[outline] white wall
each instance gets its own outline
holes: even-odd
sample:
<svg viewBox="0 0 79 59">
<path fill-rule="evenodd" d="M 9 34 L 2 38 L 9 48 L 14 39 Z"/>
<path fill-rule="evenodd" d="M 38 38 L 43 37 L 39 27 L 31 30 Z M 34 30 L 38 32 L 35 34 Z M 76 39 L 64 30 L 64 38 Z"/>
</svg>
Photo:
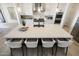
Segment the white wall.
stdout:
<svg viewBox="0 0 79 59">
<path fill-rule="evenodd" d="M 73 22 L 78 9 L 79 4 L 78 6 L 78 4 L 70 4 L 67 11 L 66 16 L 65 14 L 64 25 L 66 25 L 67 26 L 70 31 L 71 29 L 71 27 Z"/>
<path fill-rule="evenodd" d="M 63 24 L 68 25 L 68 28 L 70 26 L 72 19 L 74 15 L 74 11 L 75 12 L 73 8 L 73 4 L 70 4 L 69 9 L 68 7 L 67 13 L 65 17 L 67 17 L 65 19 L 65 23 Z"/>
<path fill-rule="evenodd" d="M 61 24 L 60 25 L 62 29 L 64 25 L 64 24 L 66 20 L 65 20 L 67 13 L 69 9 L 70 4 L 68 2 L 65 7 L 62 19 Z"/>
<path fill-rule="evenodd" d="M 76 11 L 72 21 L 70 27 L 70 32 L 69 30 L 70 34 L 73 29 L 78 19 L 79 15 L 79 4 L 75 4 L 76 8 Z"/>
</svg>

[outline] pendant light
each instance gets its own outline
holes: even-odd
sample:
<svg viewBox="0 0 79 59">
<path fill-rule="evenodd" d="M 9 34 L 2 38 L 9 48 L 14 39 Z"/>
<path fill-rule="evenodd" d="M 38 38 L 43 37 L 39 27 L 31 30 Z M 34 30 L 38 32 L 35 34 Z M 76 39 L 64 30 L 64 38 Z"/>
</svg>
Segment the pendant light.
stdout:
<svg viewBox="0 0 79 59">
<path fill-rule="evenodd" d="M 57 5 L 56 12 L 57 12 L 61 11 L 59 9 L 59 2 Z"/>
</svg>

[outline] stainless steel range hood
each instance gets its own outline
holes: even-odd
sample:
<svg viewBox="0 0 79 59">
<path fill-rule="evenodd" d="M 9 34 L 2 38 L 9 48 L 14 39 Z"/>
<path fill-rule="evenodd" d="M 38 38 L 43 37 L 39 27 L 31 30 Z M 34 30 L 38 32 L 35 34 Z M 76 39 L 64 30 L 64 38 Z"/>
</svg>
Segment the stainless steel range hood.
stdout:
<svg viewBox="0 0 79 59">
<path fill-rule="evenodd" d="M 34 3 L 33 6 L 33 13 L 40 13 L 45 11 L 45 3 Z"/>
</svg>

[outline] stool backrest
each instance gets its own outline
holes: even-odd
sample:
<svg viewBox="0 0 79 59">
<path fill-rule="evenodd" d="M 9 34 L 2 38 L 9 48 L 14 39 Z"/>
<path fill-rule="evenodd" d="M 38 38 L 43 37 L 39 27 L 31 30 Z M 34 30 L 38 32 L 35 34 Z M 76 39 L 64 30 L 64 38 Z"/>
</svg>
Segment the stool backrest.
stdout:
<svg viewBox="0 0 79 59">
<path fill-rule="evenodd" d="M 61 47 L 68 47 L 69 45 L 69 41 L 68 41 L 64 40 L 66 41 L 62 40 L 64 41 L 58 40 L 58 46 Z"/>
</svg>

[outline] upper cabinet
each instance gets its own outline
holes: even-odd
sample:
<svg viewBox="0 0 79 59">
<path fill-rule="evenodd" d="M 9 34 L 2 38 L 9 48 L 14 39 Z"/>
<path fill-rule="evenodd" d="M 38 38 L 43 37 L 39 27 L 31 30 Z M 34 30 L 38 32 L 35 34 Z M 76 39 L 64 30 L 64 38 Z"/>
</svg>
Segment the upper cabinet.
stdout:
<svg viewBox="0 0 79 59">
<path fill-rule="evenodd" d="M 17 6 L 18 7 L 21 9 L 20 14 L 25 15 L 33 15 L 32 7 L 32 3 L 18 3 Z"/>
<path fill-rule="evenodd" d="M 55 14 L 56 9 L 57 5 L 56 3 L 46 3 L 45 15 L 51 15 Z"/>
<path fill-rule="evenodd" d="M 67 3 L 59 3 L 58 2 L 57 7 L 59 10 L 59 11 L 64 12 L 66 8 Z"/>
</svg>

